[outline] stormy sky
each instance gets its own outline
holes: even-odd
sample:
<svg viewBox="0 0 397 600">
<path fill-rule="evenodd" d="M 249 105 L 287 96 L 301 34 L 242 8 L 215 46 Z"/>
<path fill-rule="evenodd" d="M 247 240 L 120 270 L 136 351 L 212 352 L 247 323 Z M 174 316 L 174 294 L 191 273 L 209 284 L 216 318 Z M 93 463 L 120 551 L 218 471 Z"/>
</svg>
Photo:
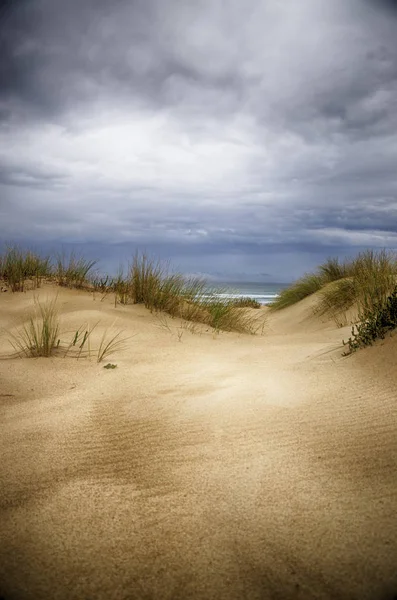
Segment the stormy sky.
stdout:
<svg viewBox="0 0 397 600">
<path fill-rule="evenodd" d="M 291 281 L 327 256 L 349 256 L 364 248 L 397 248 L 397 2 L 381 0 L 49 0 L 1 0 L 0 22 L 0 239 L 47 248 L 72 246 L 99 259 L 107 269 L 140 248 L 173 261 L 183 272 L 207 274 L 211 278 L 242 280 Z"/>
</svg>

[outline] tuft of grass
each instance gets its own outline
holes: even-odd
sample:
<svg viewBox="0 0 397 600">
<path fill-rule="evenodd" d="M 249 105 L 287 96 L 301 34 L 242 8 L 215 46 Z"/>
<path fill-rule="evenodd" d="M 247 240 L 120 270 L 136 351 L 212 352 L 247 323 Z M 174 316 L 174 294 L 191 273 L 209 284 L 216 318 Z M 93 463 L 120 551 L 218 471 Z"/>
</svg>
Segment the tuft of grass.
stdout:
<svg viewBox="0 0 397 600">
<path fill-rule="evenodd" d="M 397 285 L 393 292 L 386 300 L 383 305 L 379 305 L 367 310 L 360 315 L 360 322 L 352 326 L 351 335 L 347 342 L 343 341 L 343 345 L 347 346 L 347 350 L 342 354 L 346 356 L 359 349 L 373 344 L 376 339 L 384 339 L 387 332 L 391 331 L 397 328 Z"/>
<path fill-rule="evenodd" d="M 347 310 L 353 306 L 357 299 L 356 285 L 353 278 L 346 278 L 332 282 L 321 289 L 319 303 L 315 310 L 315 312 L 321 315 L 328 315 L 335 321 L 338 326 L 347 325 L 345 317 Z"/>
<path fill-rule="evenodd" d="M 111 287 L 115 295 L 115 307 L 117 306 L 117 302 L 124 305 L 127 304 L 131 295 L 131 285 L 129 281 L 124 278 L 123 268 L 120 266 L 117 276 L 113 281 Z"/>
<path fill-rule="evenodd" d="M 178 317 L 188 321 L 200 322 L 213 327 L 216 332 L 223 331 L 253 332 L 253 325 L 254 319 L 243 309 L 235 305 L 234 299 L 219 298 L 219 290 L 215 292 L 209 289 L 205 281 L 200 278 L 187 278 L 178 273 L 170 273 L 168 263 L 164 263 L 157 259 L 150 258 L 145 254 L 136 253 L 131 266 L 129 279 L 131 300 L 135 303 L 140 303 L 153 312 L 166 312 L 172 317 Z"/>
<path fill-rule="evenodd" d="M 239 298 L 235 298 L 233 301 L 233 305 L 237 308 L 252 308 L 257 309 L 261 308 L 261 306 L 260 302 L 259 302 L 253 298 L 247 297 L 241 297 Z"/>
<path fill-rule="evenodd" d="M 323 284 L 323 279 L 318 274 L 305 274 L 305 275 L 289 287 L 282 290 L 277 298 L 269 305 L 272 310 L 279 310 L 297 303 L 298 302 L 320 290 Z"/>
<path fill-rule="evenodd" d="M 94 275 L 91 277 L 89 277 L 89 282 L 92 288 L 93 292 L 98 292 L 105 296 L 111 291 L 113 286 L 114 280 L 108 275 Z"/>
<path fill-rule="evenodd" d="M 295 283 L 281 292 L 279 296 L 271 305 L 272 309 L 277 310 L 290 306 L 321 289 L 320 302 L 316 310 L 321 314 L 329 314 L 339 321 L 350 307 L 356 304 L 360 313 L 370 311 L 379 305 L 383 305 L 395 286 L 397 275 L 397 260 L 395 254 L 384 250 L 376 251 L 369 249 L 359 254 L 355 259 L 341 263 L 336 259 L 329 258 L 324 264 L 320 265 L 315 273 L 305 275 Z"/>
<path fill-rule="evenodd" d="M 111 355 L 118 351 L 125 349 L 127 340 L 130 338 L 123 337 L 125 338 L 120 337 L 124 331 L 119 331 L 114 333 L 110 333 L 109 330 L 105 330 L 102 336 L 97 353 L 97 363 L 101 362 Z"/>
<path fill-rule="evenodd" d="M 235 331 L 241 333 L 254 333 L 256 321 L 249 310 L 236 306 L 235 299 L 228 297 L 218 290 L 208 290 L 207 294 L 203 295 L 198 304 L 198 308 L 203 311 L 203 321 L 218 333 L 221 331 Z"/>
<path fill-rule="evenodd" d="M 46 304 L 42 304 L 35 298 L 35 307 L 33 311 L 29 316 L 26 323 L 14 333 L 10 333 L 10 342 L 16 351 L 20 356 L 33 357 L 50 357 L 60 345 L 59 334 L 59 320 L 56 308 L 56 298 Z"/>
<path fill-rule="evenodd" d="M 159 297 L 161 284 L 164 277 L 164 268 L 158 259 L 149 258 L 147 254 L 138 252 L 134 255 L 132 264 L 130 268 L 129 279 L 131 287 L 130 291 L 131 299 L 134 304 L 143 304 L 152 311 L 156 308 L 156 304 Z"/>
<path fill-rule="evenodd" d="M 366 250 L 358 255 L 348 266 L 349 277 L 337 281 L 330 285 L 323 288 L 320 295 L 320 302 L 318 308 L 319 314 L 329 314 L 338 322 L 350 307 L 356 306 L 359 315 L 365 315 L 384 307 L 388 298 L 395 288 L 397 277 L 397 260 L 394 254 L 385 250 L 378 251 Z"/>
<path fill-rule="evenodd" d="M 169 263 L 162 262 L 158 259 L 148 257 L 145 253 L 136 253 L 130 268 L 129 282 L 129 293 L 133 303 L 141 303 L 152 312 L 162 311 L 166 312 L 172 316 L 181 316 L 182 304 L 187 301 L 193 302 L 202 292 L 205 284 L 202 280 L 193 278 L 189 279 L 178 273 L 170 273 Z"/>
<path fill-rule="evenodd" d="M 40 287 L 43 278 L 50 277 L 52 273 L 51 265 L 49 257 L 43 257 L 30 250 L 24 250 L 16 246 L 9 246 L 0 258 L 0 278 L 8 285 L 12 292 L 24 291 L 27 280 L 30 280 L 33 287 Z"/>
<path fill-rule="evenodd" d="M 65 254 L 59 254 L 56 256 L 55 273 L 55 277 L 58 285 L 73 288 L 81 288 L 88 283 L 88 276 L 91 271 L 97 262 L 94 260 L 88 260 L 83 257 L 79 257 L 72 251 L 68 258 Z"/>
<path fill-rule="evenodd" d="M 115 295 L 115 304 L 141 303 L 152 312 L 164 312 L 173 317 L 178 317 L 190 322 L 196 322 L 211 326 L 217 331 L 252 332 L 251 317 L 244 309 L 261 306 L 255 300 L 247 298 L 241 299 L 224 299 L 219 297 L 219 289 L 216 293 L 208 289 L 206 282 L 199 278 L 188 278 L 179 273 L 171 272 L 169 263 L 150 257 L 146 254 L 137 252 L 134 257 L 126 278 L 121 268 L 116 278 L 101 276 L 91 273 L 97 261 L 87 260 L 73 252 L 68 256 L 58 253 L 52 266 L 50 258 L 41 258 L 31 253 L 23 253 L 13 246 L 5 255 L 0 257 L 0 277 L 6 281 L 13 291 L 23 290 L 26 279 L 35 277 L 37 287 L 43 277 L 51 277 L 58 285 L 73 288 L 85 288 L 102 294 L 101 301 L 112 291 Z M 89 344 L 89 332 L 78 332 L 78 339 L 66 344 L 66 353 L 75 353 L 77 341 L 83 341 L 83 347 L 79 355 L 86 351 L 86 343 Z"/>
<path fill-rule="evenodd" d="M 354 261 L 352 267 L 356 293 L 356 299 L 359 309 L 363 313 L 370 312 L 379 308 L 383 308 L 388 298 L 393 291 L 397 281 L 397 259 L 394 253 L 383 250 L 376 252 L 372 250 L 368 250 L 360 253 Z"/>
<path fill-rule="evenodd" d="M 323 264 L 318 267 L 318 274 L 324 284 L 334 282 L 349 276 L 351 270 L 351 266 L 346 260 L 344 263 L 340 263 L 338 258 L 329 257 Z"/>
<path fill-rule="evenodd" d="M 91 327 L 87 324 L 79 327 L 72 335 L 68 343 L 62 342 L 60 335 L 60 324 L 56 305 L 57 298 L 42 304 L 36 298 L 33 311 L 31 311 L 25 323 L 13 332 L 8 332 L 10 342 L 19 357 L 49 357 L 54 355 L 69 356 L 76 358 L 91 356 L 91 335 L 99 323 Z M 129 338 L 121 338 L 122 331 L 111 332 L 107 328 L 103 333 L 98 347 L 94 351 L 97 357 L 97 363 L 101 362 L 110 355 L 125 348 Z"/>
</svg>

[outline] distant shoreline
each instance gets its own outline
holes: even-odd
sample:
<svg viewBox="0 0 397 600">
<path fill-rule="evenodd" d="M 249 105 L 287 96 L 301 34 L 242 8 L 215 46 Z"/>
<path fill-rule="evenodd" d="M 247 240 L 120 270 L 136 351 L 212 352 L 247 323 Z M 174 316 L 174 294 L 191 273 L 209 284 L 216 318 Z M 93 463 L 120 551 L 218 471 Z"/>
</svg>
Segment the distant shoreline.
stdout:
<svg viewBox="0 0 397 600">
<path fill-rule="evenodd" d="M 209 282 L 209 287 L 212 287 L 216 293 L 217 288 L 222 291 L 218 294 L 220 298 L 228 298 L 235 299 L 247 297 L 254 299 L 262 305 L 267 305 L 274 301 L 278 297 L 281 290 L 287 287 L 290 284 L 282 283 L 243 282 Z"/>
</svg>

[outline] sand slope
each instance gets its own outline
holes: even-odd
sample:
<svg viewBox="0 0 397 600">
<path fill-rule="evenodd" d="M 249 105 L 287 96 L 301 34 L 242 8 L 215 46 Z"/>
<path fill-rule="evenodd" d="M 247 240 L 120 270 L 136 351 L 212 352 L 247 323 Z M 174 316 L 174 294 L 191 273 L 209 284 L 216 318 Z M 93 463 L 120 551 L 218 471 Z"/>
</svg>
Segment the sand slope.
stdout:
<svg viewBox="0 0 397 600">
<path fill-rule="evenodd" d="M 7 600 L 202 599 L 392 599 L 397 593 L 397 335 L 347 359 L 341 357 L 340 339 L 348 337 L 349 327 L 342 329 L 312 316 L 309 300 L 270 317 L 265 336 L 213 335 L 204 329 L 193 335 L 174 321 L 163 322 L 140 306 L 114 307 L 112 297 L 102 301 L 85 292 L 58 290 L 64 328 L 72 331 L 86 320 L 104 327 L 118 318 L 118 326 L 133 335 L 126 350 L 110 358 L 119 368 L 107 371 L 94 361 L 65 358 L 0 360 L 1 461 L 0 466 L 0 592 Z M 10 328 L 32 302 L 32 292 L 18 295 L 0 294 L 0 327 Z M 0 337 L 0 355 L 10 352 L 5 334 Z M 55 293 L 49 286 L 39 292 L 42 299 Z"/>
</svg>

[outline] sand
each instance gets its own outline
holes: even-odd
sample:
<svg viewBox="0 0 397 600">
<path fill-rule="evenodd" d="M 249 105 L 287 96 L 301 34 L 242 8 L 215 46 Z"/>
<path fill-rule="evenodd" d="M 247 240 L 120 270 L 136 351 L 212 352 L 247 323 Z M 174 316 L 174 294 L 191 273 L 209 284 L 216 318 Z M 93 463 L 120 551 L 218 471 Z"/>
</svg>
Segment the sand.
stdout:
<svg viewBox="0 0 397 600">
<path fill-rule="evenodd" d="M 263 335 L 213 334 L 204 328 L 193 335 L 176 321 L 160 319 L 140 306 L 114 306 L 113 300 L 85 292 L 57 289 L 63 328 L 71 331 L 86 321 L 100 321 L 99 330 L 116 322 L 131 338 L 126 349 L 109 358 L 118 368 L 106 371 L 94 358 L 5 359 L 10 351 L 6 335 L 0 336 L 0 454 L 0 595 L 7 600 L 250 599 L 328 599 L 387 600 L 397 596 L 397 335 L 344 359 L 340 341 L 349 336 L 349 327 L 339 329 L 330 321 L 323 322 L 312 315 L 310 298 L 269 318 Z M 32 303 L 33 292 L 0 295 L 0 327 L 10 328 Z M 39 290 L 41 300 L 56 293 L 52 287 Z M 256 312 L 266 317 L 266 308 Z"/>
</svg>

